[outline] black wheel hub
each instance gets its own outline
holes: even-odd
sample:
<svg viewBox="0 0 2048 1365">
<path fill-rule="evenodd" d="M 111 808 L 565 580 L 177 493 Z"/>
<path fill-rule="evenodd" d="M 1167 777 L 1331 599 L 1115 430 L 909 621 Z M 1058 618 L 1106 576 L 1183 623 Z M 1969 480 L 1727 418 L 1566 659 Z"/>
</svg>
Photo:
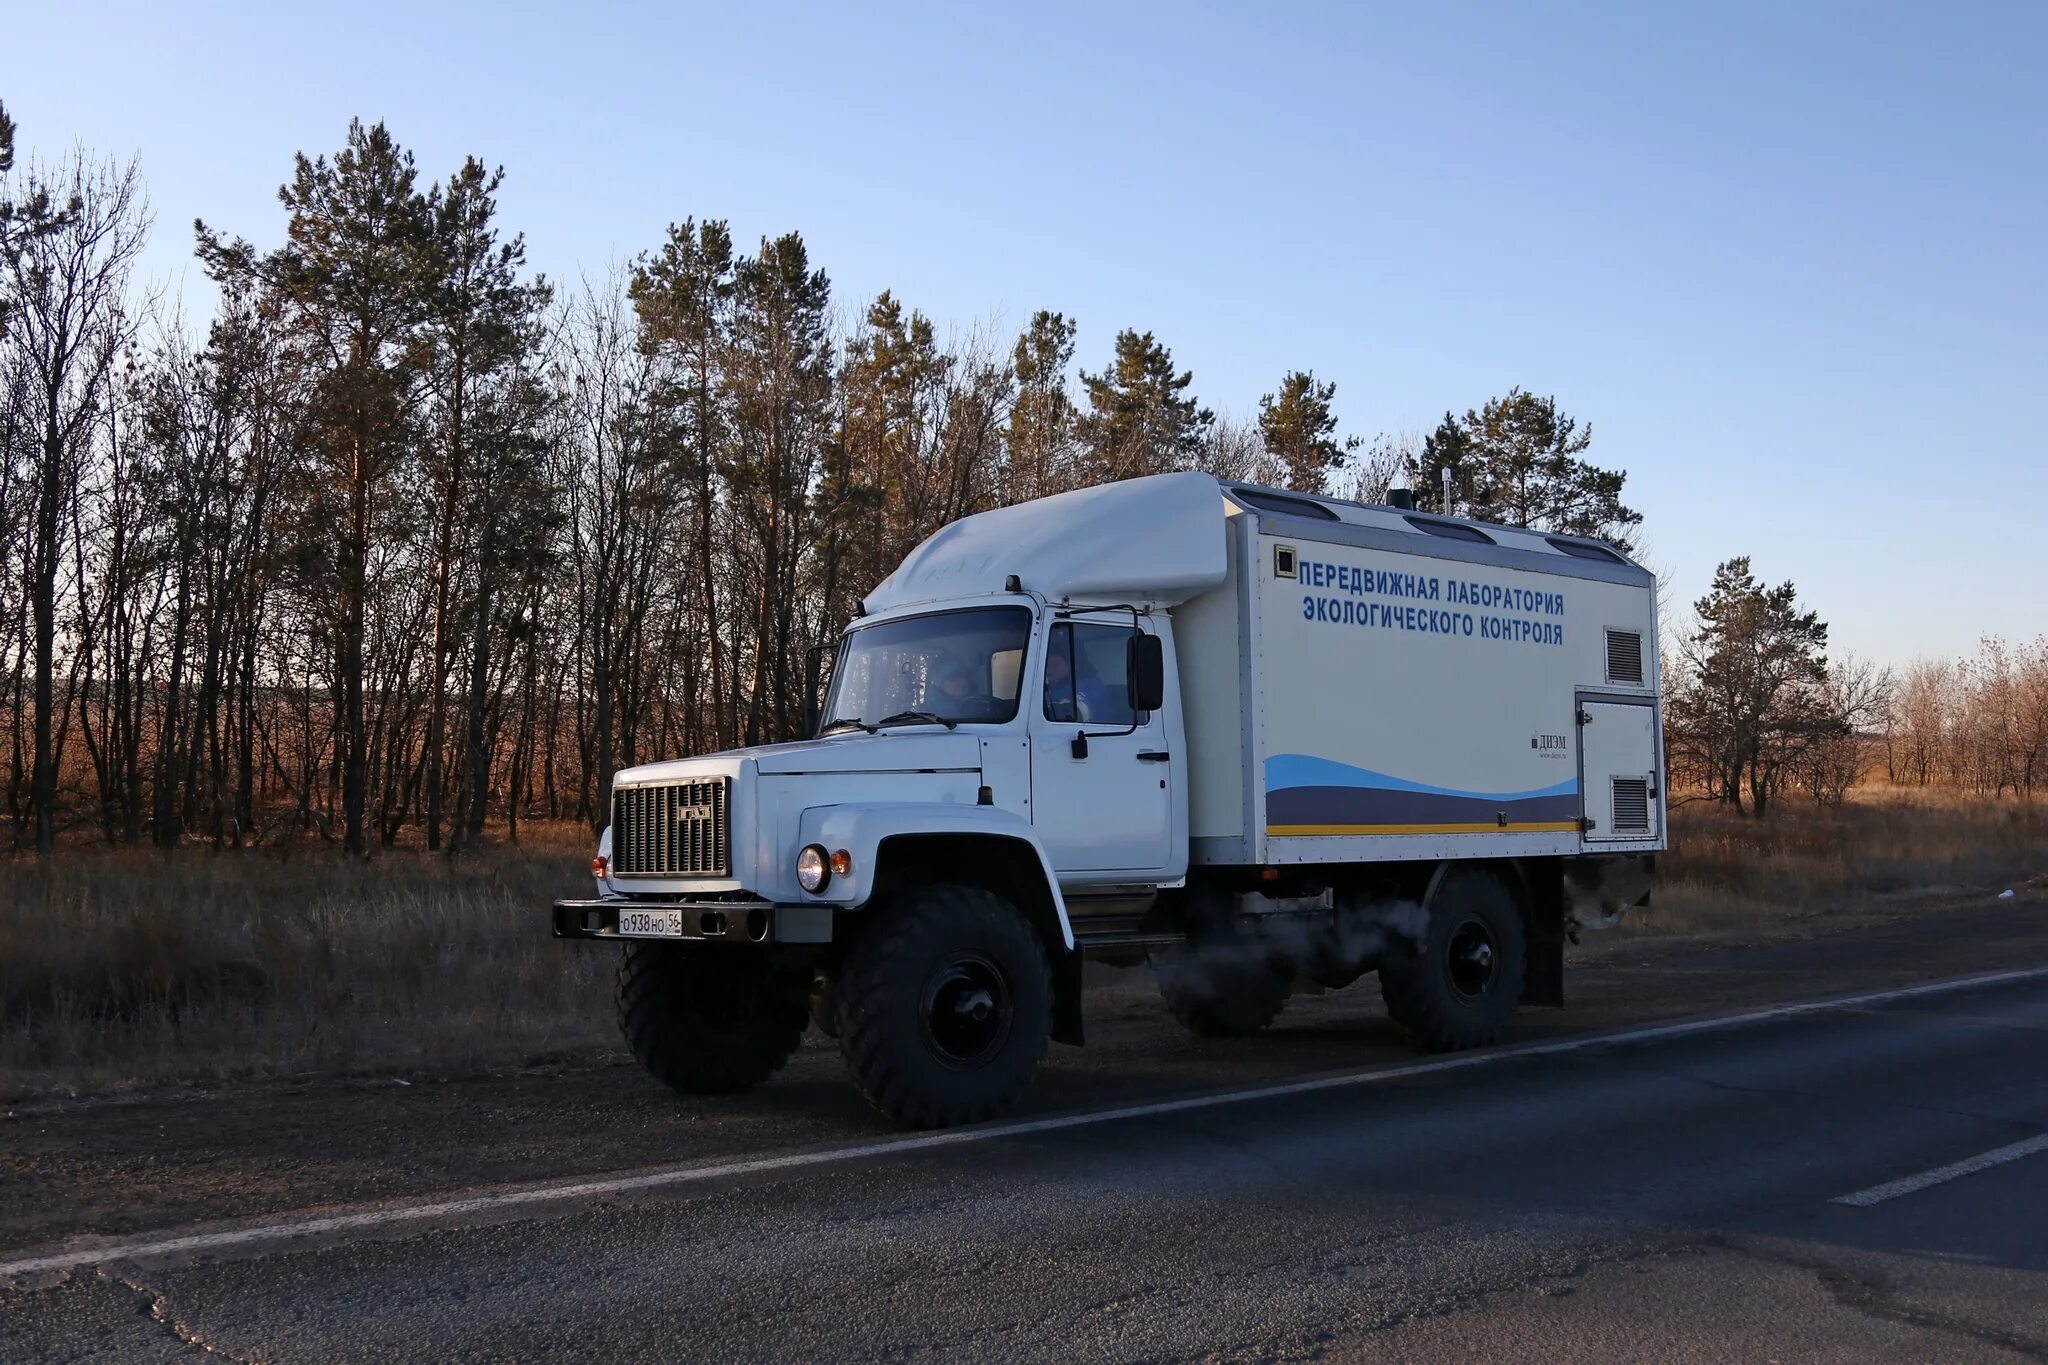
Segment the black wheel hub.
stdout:
<svg viewBox="0 0 2048 1365">
<path fill-rule="evenodd" d="M 1467 918 L 1457 923 L 1446 941 L 1444 964 L 1447 979 L 1453 991 L 1464 999 L 1477 1000 L 1485 997 L 1498 972 L 1498 955 L 1491 930 L 1481 919 Z"/>
<path fill-rule="evenodd" d="M 1014 1023 L 1014 1007 L 1006 978 L 996 964 L 979 955 L 960 955 L 933 970 L 923 991 L 922 1022 L 927 1045 L 938 1059 L 950 1067 L 965 1069 L 982 1065 L 1001 1052 Z"/>
</svg>

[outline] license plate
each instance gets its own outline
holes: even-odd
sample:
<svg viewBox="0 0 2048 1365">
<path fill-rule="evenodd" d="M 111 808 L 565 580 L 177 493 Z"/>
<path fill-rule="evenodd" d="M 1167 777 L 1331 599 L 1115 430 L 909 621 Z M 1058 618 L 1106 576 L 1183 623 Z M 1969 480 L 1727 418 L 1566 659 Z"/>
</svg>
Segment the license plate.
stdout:
<svg viewBox="0 0 2048 1365">
<path fill-rule="evenodd" d="M 684 935 L 682 912 L 678 909 L 621 910 L 618 931 L 621 936 L 680 938 Z"/>
</svg>

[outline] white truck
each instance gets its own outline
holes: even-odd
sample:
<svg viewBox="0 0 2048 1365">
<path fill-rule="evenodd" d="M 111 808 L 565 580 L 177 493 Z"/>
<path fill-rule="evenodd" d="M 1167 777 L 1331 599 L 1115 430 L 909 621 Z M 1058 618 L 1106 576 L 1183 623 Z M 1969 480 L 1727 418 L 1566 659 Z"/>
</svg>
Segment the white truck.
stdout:
<svg viewBox="0 0 2048 1365">
<path fill-rule="evenodd" d="M 1176 473 L 1090 488 L 967 517 L 927 539 L 872 593 L 838 642 L 811 739 L 636 766 L 615 774 L 610 821 L 592 863 L 597 895 L 553 905 L 557 937 L 624 941 L 616 998 L 625 1039 L 654 1075 L 684 1093 L 736 1092 L 769 1078 L 814 1023 L 837 1040 L 856 1084 L 896 1121 L 928 1127 L 989 1118 L 1018 1098 L 1052 1040 L 1081 1043 L 1083 956 L 1152 964 L 1171 1011 L 1197 1032 L 1247 1034 L 1273 1021 L 1292 990 L 1337 988 L 1376 970 L 1388 1011 L 1424 1048 L 1456 1050 L 1496 1041 L 1516 1004 L 1561 1005 L 1564 940 L 1643 897 L 1664 826 L 1655 578 L 1607 543 L 1419 513 L 1402 493 L 1381 507 Z"/>
</svg>

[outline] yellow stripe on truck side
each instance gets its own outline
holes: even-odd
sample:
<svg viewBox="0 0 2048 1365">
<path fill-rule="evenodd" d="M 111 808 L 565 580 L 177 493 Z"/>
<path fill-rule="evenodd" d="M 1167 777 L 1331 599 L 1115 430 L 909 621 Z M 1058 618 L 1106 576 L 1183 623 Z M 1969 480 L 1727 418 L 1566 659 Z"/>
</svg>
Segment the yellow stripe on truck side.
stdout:
<svg viewBox="0 0 2048 1365">
<path fill-rule="evenodd" d="M 1269 837 L 1392 836 L 1521 833 L 1555 833 L 1578 832 L 1580 827 L 1577 821 L 1553 821 L 1549 822 L 1493 823 L 1393 824 L 1277 824 L 1266 827 Z"/>
</svg>

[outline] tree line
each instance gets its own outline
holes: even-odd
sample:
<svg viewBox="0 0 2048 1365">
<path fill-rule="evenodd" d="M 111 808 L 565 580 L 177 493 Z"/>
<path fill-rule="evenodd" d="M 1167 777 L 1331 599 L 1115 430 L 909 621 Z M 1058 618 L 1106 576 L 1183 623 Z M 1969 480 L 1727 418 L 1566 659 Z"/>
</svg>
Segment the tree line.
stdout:
<svg viewBox="0 0 2048 1365">
<path fill-rule="evenodd" d="M 1989 796 L 2014 795 L 2027 799 L 2048 788 L 2048 635 L 2021 646 L 1996 637 L 1983 640 L 1975 656 L 1958 660 L 1921 660 L 1902 670 L 1881 727 L 1882 763 L 1889 782 L 1899 786 L 1945 786 Z"/>
<path fill-rule="evenodd" d="M 802 659 L 921 538 L 969 512 L 1103 481 L 1179 469 L 1377 500 L 1403 474 L 1429 507 L 1625 541 L 1640 519 L 1620 502 L 1623 475 L 1584 462 L 1591 430 L 1520 388 L 1417 439 L 1341 436 L 1330 381 L 1292 370 L 1245 420 L 1217 416 L 1152 332 L 1123 329 L 1101 371 L 1076 369 L 1077 320 L 1039 310 L 1016 336 L 949 334 L 889 291 L 840 316 L 828 277 L 795 231 L 742 246 L 724 220 L 685 218 L 650 250 L 604 277 L 565 284 L 540 277 L 497 209 L 504 173 L 475 158 L 432 180 L 384 126 L 353 124 L 333 155 L 297 156 L 281 192 L 282 244 L 262 250 L 236 229 L 198 222 L 194 249 L 220 300 L 203 330 L 191 331 L 137 275 L 151 223 L 139 169 L 78 152 L 57 165 L 13 167 L 14 127 L 0 108 L 0 679 L 6 810 L 14 846 L 45 851 L 76 830 L 116 843 L 238 845 L 310 831 L 360 854 L 416 831 L 430 848 L 455 848 L 532 818 L 600 820 L 613 770 L 654 757 L 790 737 L 802 726 Z"/>
<path fill-rule="evenodd" d="M 2022 646 L 1992 636 L 1969 659 L 1916 661 L 1899 672 L 1853 656 L 1828 657 L 1828 625 L 1800 601 L 1792 582 L 1767 587 L 1745 557 L 1723 562 L 1668 664 L 1666 739 L 1673 780 L 1689 790 L 1680 800 L 1703 796 L 1760 816 L 1795 789 L 1822 804 L 1838 804 L 1861 781 L 1878 772 L 1894 787 L 1945 787 L 1985 797 L 2031 800 L 2048 786 L 2048 635 Z"/>
</svg>

